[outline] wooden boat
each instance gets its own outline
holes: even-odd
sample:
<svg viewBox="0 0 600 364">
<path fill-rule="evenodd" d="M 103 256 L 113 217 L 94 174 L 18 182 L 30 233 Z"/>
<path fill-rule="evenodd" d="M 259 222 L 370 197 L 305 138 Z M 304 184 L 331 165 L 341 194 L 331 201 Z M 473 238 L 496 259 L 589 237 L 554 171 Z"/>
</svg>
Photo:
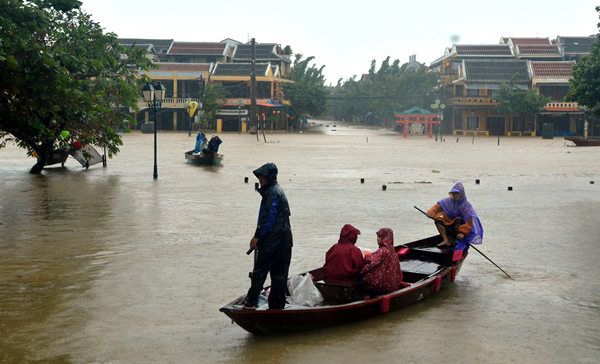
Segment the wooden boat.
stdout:
<svg viewBox="0 0 600 364">
<path fill-rule="evenodd" d="M 69 155 L 78 161 L 81 165 L 87 169 L 90 166 L 104 161 L 105 157 L 99 154 L 96 149 L 90 145 L 86 145 L 78 149 L 70 146 L 54 149 L 50 155 L 46 164 L 47 165 L 59 164 L 63 167 Z"/>
<path fill-rule="evenodd" d="M 437 292 L 454 281 L 468 253 L 454 252 L 449 248 L 440 248 L 436 246 L 442 239 L 439 235 L 394 247 L 399 254 L 405 287 L 386 295 L 372 297 L 364 296 L 361 283 L 351 284 L 340 282 L 324 282 L 322 267 L 306 272 L 312 274 L 315 285 L 323 295 L 324 301 L 315 307 L 301 306 L 286 304 L 286 308 L 279 310 L 268 310 L 266 304 L 261 305 L 255 310 L 246 310 L 241 307 L 246 296 L 241 296 L 220 309 L 224 313 L 245 330 L 253 334 L 259 335 L 319 329 L 366 319 L 398 309 L 418 301 Z"/>
<path fill-rule="evenodd" d="M 564 139 L 567 140 L 574 142 L 576 146 L 600 146 L 600 137 L 590 137 L 586 138 L 579 136 L 565 136 Z"/>
<path fill-rule="evenodd" d="M 224 156 L 222 154 L 214 153 L 210 153 L 206 155 L 195 155 L 193 150 L 192 150 L 185 153 L 185 158 L 187 162 L 192 164 L 199 165 L 217 166 L 221 165 L 222 160 Z"/>
<path fill-rule="evenodd" d="M 61 164 L 61 167 L 64 167 L 64 164 L 72 151 L 74 148 L 67 146 L 68 147 L 63 147 L 52 150 L 52 151 L 49 156 L 46 163 L 46 166 L 56 164 Z"/>
</svg>

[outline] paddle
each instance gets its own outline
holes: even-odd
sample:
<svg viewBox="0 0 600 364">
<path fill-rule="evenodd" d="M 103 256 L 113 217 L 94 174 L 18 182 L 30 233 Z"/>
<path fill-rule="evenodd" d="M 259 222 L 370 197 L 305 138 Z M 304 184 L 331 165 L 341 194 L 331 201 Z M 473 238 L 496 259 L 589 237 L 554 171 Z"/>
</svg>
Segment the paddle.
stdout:
<svg viewBox="0 0 600 364">
<path fill-rule="evenodd" d="M 465 241 L 468 245 L 474 249 L 489 261 L 493 264 L 505 274 L 510 278 L 512 279 L 513 278 L 494 262 L 489 258 L 473 245 Z M 431 219 L 425 212 L 418 208 L 419 207 L 414 206 L 415 210 L 416 209 L 422 213 L 427 217 Z M 453 233 L 453 234 L 457 235 L 453 230 L 446 226 L 446 229 Z"/>
</svg>

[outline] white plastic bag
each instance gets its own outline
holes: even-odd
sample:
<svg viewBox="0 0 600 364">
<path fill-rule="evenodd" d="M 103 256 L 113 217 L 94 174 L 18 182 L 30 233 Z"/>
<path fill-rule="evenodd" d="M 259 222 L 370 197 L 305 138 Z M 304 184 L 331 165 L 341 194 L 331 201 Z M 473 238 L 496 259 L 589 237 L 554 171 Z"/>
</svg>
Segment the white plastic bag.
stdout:
<svg viewBox="0 0 600 364">
<path fill-rule="evenodd" d="M 303 276 L 301 275 L 296 275 L 290 278 L 288 282 L 288 289 L 291 295 L 288 299 L 289 303 L 299 305 L 313 307 L 323 301 L 322 295 L 313 282 L 311 274 L 308 273 Z"/>
</svg>

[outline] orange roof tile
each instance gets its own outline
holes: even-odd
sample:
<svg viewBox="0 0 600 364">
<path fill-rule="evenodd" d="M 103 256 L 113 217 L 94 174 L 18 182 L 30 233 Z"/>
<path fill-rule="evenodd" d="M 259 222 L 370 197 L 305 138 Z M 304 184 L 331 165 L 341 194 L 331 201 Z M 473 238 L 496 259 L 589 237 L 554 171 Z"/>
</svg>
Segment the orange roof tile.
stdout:
<svg viewBox="0 0 600 364">
<path fill-rule="evenodd" d="M 531 65 L 534 77 L 543 77 L 566 78 L 571 78 L 572 76 L 573 62 L 550 61 L 546 62 L 542 61 L 532 61 Z"/>
<path fill-rule="evenodd" d="M 520 55 L 539 56 L 551 56 L 560 57 L 561 55 L 557 45 L 545 44 L 536 44 L 534 45 L 530 44 L 525 45 L 519 45 L 517 46 Z"/>
</svg>

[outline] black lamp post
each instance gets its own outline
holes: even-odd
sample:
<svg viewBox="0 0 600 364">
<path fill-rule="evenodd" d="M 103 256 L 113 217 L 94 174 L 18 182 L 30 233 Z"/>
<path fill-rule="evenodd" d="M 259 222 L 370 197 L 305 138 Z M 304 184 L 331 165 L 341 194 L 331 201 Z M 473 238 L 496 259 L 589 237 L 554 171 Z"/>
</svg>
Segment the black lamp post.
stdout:
<svg viewBox="0 0 600 364">
<path fill-rule="evenodd" d="M 441 126 L 441 122 L 443 119 L 443 112 L 445 108 L 445 105 L 440 103 L 440 100 L 436 100 L 434 104 L 431 104 L 431 108 L 436 111 L 437 111 L 438 107 L 440 110 L 440 114 L 438 114 L 438 121 L 439 121 L 437 129 L 436 138 L 436 142 L 438 139 L 438 134 L 440 134 L 440 141 L 441 141 L 441 137 L 440 130 Z"/>
<path fill-rule="evenodd" d="M 142 90 L 144 100 L 148 103 L 148 107 L 154 110 L 154 173 L 153 178 L 156 179 L 158 178 L 157 165 L 157 110 L 161 108 L 166 92 L 166 88 L 159 81 L 154 88 L 148 81 Z"/>
</svg>

